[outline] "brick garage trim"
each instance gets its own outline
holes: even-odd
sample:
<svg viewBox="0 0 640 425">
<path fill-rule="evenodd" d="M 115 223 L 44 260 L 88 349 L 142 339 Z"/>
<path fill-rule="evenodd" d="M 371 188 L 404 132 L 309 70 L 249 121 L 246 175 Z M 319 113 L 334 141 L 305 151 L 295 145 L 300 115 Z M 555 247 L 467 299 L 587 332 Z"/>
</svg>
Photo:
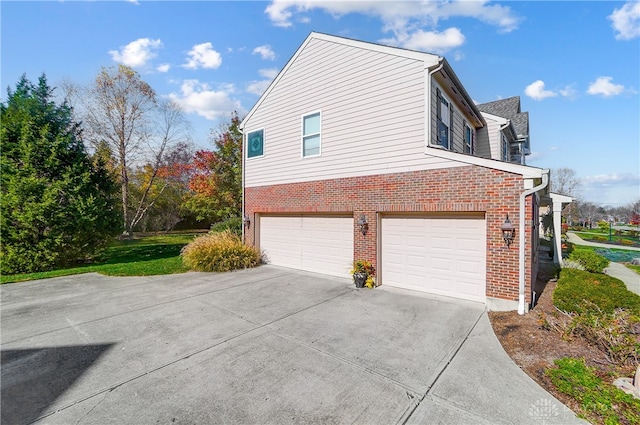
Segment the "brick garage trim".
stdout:
<svg viewBox="0 0 640 425">
<path fill-rule="evenodd" d="M 519 271 L 518 246 L 524 237 L 516 232 L 514 243 L 508 248 L 503 241 L 500 227 L 508 214 L 514 226 L 519 229 L 519 196 L 524 189 L 524 181 L 522 176 L 503 171 L 477 166 L 466 166 L 453 168 L 377 175 L 245 188 L 245 212 L 255 224 L 261 214 L 346 214 L 354 216 L 354 258 L 369 259 L 377 269 L 378 214 L 395 213 L 484 213 L 487 225 L 486 296 L 517 302 Z M 526 198 L 525 218 L 527 232 L 525 236 L 525 293 L 530 295 L 533 270 L 532 239 L 535 235 L 533 223 L 534 200 L 532 195 Z M 257 226 L 253 225 L 245 231 L 245 242 L 255 246 Z M 361 214 L 365 215 L 369 226 L 368 233 L 363 237 L 356 223 Z"/>
</svg>

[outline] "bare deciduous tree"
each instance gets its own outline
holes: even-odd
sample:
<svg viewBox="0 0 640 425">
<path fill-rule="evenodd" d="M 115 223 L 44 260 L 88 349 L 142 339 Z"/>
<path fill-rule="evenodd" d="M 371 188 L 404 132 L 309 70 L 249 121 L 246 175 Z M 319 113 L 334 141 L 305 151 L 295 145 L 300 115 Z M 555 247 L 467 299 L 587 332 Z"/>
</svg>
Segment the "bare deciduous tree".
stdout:
<svg viewBox="0 0 640 425">
<path fill-rule="evenodd" d="M 179 106 L 171 102 L 159 101 L 154 90 L 130 67 L 121 65 L 117 67 L 103 68 L 94 81 L 81 98 L 85 127 L 85 135 L 95 147 L 106 144 L 114 156 L 120 185 L 123 219 L 123 237 L 130 237 L 134 227 L 144 216 L 154 201 L 149 195 L 151 186 L 154 184 L 158 169 L 163 163 L 165 157 L 181 142 L 189 141 L 190 126 Z M 130 170 L 134 165 L 150 164 L 153 170 L 151 178 L 145 182 L 146 186 L 135 192 L 140 195 L 134 198 L 130 192 Z"/>
</svg>

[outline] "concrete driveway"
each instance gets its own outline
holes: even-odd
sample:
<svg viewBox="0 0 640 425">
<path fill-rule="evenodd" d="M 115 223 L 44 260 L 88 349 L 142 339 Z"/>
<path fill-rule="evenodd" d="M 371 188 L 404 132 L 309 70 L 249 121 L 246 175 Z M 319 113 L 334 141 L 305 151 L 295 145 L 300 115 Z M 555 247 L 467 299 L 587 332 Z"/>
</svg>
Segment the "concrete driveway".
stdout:
<svg viewBox="0 0 640 425">
<path fill-rule="evenodd" d="M 157 277 L 113 278 L 90 274 L 1 286 L 2 423 L 99 424 L 227 424 L 347 423 L 366 424 L 525 424 L 580 423 L 569 410 L 534 383 L 508 358 L 494 335 L 483 305 L 444 298 L 428 298 L 384 290 L 355 289 L 351 281 L 269 266 L 225 274 L 191 273 Z"/>
</svg>

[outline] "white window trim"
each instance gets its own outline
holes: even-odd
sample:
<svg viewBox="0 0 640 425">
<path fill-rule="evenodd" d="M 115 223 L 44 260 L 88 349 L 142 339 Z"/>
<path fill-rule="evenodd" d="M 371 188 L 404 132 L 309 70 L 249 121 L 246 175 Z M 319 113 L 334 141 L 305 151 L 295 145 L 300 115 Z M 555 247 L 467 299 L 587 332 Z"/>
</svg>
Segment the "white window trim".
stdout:
<svg viewBox="0 0 640 425">
<path fill-rule="evenodd" d="M 469 125 L 469 123 L 465 121 L 464 125 L 463 142 L 464 145 L 463 150 L 467 149 L 468 146 L 469 150 L 468 154 L 474 155 L 474 150 L 473 141 L 474 137 L 475 129 Z M 466 136 L 467 130 L 468 129 L 469 129 L 470 137 L 469 144 L 467 144 Z"/>
<path fill-rule="evenodd" d="M 436 113 L 436 146 L 446 150 L 453 151 L 454 142 L 453 141 L 454 136 L 452 130 L 453 122 L 453 115 L 454 109 L 451 100 L 445 96 L 444 91 L 438 87 L 436 89 L 436 98 L 437 104 L 436 108 L 440 111 L 440 118 L 438 118 Z M 447 146 L 444 146 L 439 139 L 440 123 L 441 123 L 447 127 Z M 446 119 L 449 124 L 445 123 L 445 102 L 446 104 Z M 439 98 L 438 94 L 439 91 Z"/>
<path fill-rule="evenodd" d="M 245 158 L 248 160 L 253 160 L 259 158 L 261 158 L 265 156 L 266 138 L 266 131 L 265 127 L 260 127 L 262 128 L 257 128 L 246 132 L 245 135 Z M 249 134 L 253 133 L 254 132 L 261 131 L 262 129 L 263 135 L 263 144 L 262 155 L 249 157 L 248 140 Z"/>
<path fill-rule="evenodd" d="M 300 152 L 301 158 L 312 158 L 317 157 L 322 155 L 322 127 L 323 123 L 322 118 L 322 111 L 320 110 L 315 111 L 303 114 L 300 119 L 301 127 L 301 150 Z M 319 114 L 320 124 L 320 130 L 318 133 L 314 133 L 307 135 L 304 134 L 304 121 L 305 117 L 308 117 L 315 114 Z M 304 143 L 305 137 L 313 136 L 317 134 L 319 137 L 319 150 L 318 154 L 312 155 L 304 155 Z"/>
</svg>

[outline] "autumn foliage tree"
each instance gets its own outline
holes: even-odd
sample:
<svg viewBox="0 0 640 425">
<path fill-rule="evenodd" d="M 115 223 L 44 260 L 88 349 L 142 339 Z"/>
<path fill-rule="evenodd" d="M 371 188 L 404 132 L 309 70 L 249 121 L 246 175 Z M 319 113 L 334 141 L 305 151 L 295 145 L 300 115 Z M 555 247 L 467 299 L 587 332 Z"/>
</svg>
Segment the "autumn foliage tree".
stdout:
<svg viewBox="0 0 640 425">
<path fill-rule="evenodd" d="M 215 222 L 241 216 L 242 190 L 242 154 L 243 138 L 238 126 L 241 120 L 235 112 L 229 122 L 223 125 L 220 130 L 213 132 L 211 136 L 215 149 L 211 151 L 203 150 L 196 152 L 192 166 L 192 175 L 188 185 L 193 195 L 185 202 L 185 207 L 194 213 L 198 220 Z"/>
</svg>

